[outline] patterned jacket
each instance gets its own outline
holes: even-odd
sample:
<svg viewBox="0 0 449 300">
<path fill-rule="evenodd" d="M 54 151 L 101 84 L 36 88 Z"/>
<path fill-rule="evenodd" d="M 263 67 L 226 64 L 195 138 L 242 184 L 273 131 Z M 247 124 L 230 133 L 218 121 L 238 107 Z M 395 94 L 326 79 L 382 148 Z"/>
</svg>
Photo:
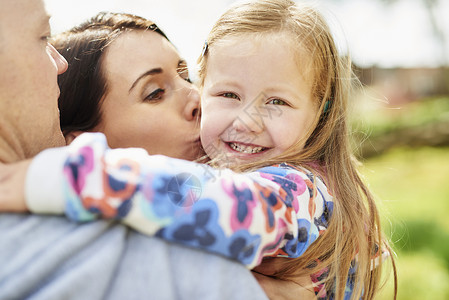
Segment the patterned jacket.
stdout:
<svg viewBox="0 0 449 300">
<path fill-rule="evenodd" d="M 279 256 L 295 258 L 301 256 L 327 227 L 333 208 L 333 199 L 322 180 L 305 169 L 286 164 L 265 167 L 253 172 L 239 174 L 226 169 L 220 170 L 204 165 L 158 155 L 149 155 L 143 149 L 109 149 L 104 135 L 97 133 L 88 133 L 80 136 L 68 147 L 47 150 L 38 155 L 33 161 L 27 175 L 26 200 L 31 211 L 39 213 L 65 213 L 70 219 L 83 222 L 101 218 L 116 219 L 147 235 L 154 235 L 173 242 L 215 253 L 237 260 L 251 268 L 259 264 L 264 256 Z"/>
</svg>

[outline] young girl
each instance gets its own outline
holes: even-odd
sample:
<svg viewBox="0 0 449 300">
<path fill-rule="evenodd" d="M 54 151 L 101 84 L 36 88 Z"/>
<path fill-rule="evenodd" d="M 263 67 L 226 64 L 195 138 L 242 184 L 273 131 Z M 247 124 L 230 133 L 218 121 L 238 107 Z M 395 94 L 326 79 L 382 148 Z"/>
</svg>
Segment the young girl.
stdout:
<svg viewBox="0 0 449 300">
<path fill-rule="evenodd" d="M 380 254 L 379 247 L 389 249 L 381 235 L 378 212 L 372 197 L 358 174 L 349 148 L 346 118 L 347 101 L 351 83 L 350 63 L 345 64 L 339 56 L 327 26 L 319 14 L 313 9 L 295 6 L 293 2 L 284 0 L 265 0 L 236 6 L 224 14 L 213 28 L 200 61 L 200 74 L 203 99 L 202 142 L 207 154 L 218 164 L 225 165 L 245 172 L 237 173 L 226 169 L 218 170 L 202 165 L 160 156 L 149 156 L 139 149 L 109 150 L 103 137 L 97 134 L 82 135 L 68 148 L 45 151 L 34 160 L 27 175 L 27 199 L 31 212 L 64 212 L 72 219 L 86 221 L 100 217 L 120 219 L 142 232 L 237 259 L 251 268 L 259 264 L 263 257 L 272 256 L 288 257 L 273 275 L 286 280 L 309 274 L 315 282 L 315 290 L 319 298 L 372 299 L 378 289 L 382 259 L 376 259 Z M 41 175 L 44 168 L 48 176 Z"/>
</svg>

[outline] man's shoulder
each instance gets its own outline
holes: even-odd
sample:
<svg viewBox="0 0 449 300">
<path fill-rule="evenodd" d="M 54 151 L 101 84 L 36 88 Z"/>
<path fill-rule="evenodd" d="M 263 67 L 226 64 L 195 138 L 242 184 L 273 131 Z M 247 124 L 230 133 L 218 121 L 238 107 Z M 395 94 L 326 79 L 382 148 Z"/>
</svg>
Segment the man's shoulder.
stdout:
<svg viewBox="0 0 449 300">
<path fill-rule="evenodd" d="M 100 277 L 110 278 L 114 271 L 107 265 L 116 266 L 121 254 L 119 249 L 123 249 L 127 232 L 126 227 L 108 222 L 102 221 L 79 225 L 62 217 L 12 214 L 0 214 L 0 266 L 0 299 L 23 299 L 39 293 L 52 300 L 51 295 L 57 295 L 62 290 L 69 294 L 88 296 L 85 292 L 77 291 L 81 286 L 88 286 L 91 279 L 90 274 L 96 274 L 98 284 L 107 284 L 107 280 Z M 68 277 L 74 286 L 66 286 Z M 100 269 L 96 261 L 104 264 Z M 96 292 L 87 288 L 95 296 Z M 81 297 L 75 297 L 70 299 L 81 299 Z M 101 299 L 102 294 L 98 294 Z"/>
</svg>

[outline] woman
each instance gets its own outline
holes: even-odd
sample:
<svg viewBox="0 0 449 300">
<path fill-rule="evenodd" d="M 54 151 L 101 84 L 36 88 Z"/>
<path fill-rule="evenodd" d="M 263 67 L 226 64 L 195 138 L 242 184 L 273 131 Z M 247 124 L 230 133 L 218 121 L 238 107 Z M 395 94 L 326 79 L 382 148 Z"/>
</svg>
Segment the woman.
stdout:
<svg viewBox="0 0 449 300">
<path fill-rule="evenodd" d="M 151 154 L 160 154 L 188 160 L 195 160 L 201 156 L 199 137 L 199 93 L 190 82 L 186 64 L 163 32 L 152 22 L 136 16 L 126 14 L 100 13 L 88 21 L 68 31 L 54 37 L 52 42 L 56 49 L 65 57 L 69 64 L 68 71 L 59 77 L 59 84 L 61 92 L 59 100 L 61 127 L 68 143 L 80 134 L 87 131 L 104 133 L 111 148 L 132 147 L 140 147 L 145 149 Z M 277 299 L 315 299 L 315 294 L 291 282 L 278 280 L 256 273 L 256 277 L 268 295 Z M 266 264 L 258 270 L 269 275 L 277 266 Z M 311 285 L 308 277 L 302 285 Z"/>
<path fill-rule="evenodd" d="M 91 19 L 76 27 L 55 37 L 52 42 L 56 49 L 65 57 L 69 64 L 69 70 L 58 78 L 61 93 L 59 101 L 61 128 L 69 143 L 82 132 L 91 131 L 103 132 L 107 137 L 109 145 L 113 148 L 122 147 L 140 147 L 145 149 L 151 154 L 162 154 L 173 157 L 191 160 L 198 158 L 199 153 L 199 95 L 195 87 L 190 82 L 186 63 L 181 57 L 162 31 L 151 21 L 136 16 L 124 14 L 100 13 Z"/>
</svg>

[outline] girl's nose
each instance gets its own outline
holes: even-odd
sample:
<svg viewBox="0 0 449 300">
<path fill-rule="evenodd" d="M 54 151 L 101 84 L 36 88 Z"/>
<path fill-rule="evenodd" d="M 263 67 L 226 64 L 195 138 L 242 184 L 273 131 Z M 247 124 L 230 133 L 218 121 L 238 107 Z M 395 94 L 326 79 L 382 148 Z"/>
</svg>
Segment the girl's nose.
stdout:
<svg viewBox="0 0 449 300">
<path fill-rule="evenodd" d="M 200 116 L 200 95 L 196 87 L 193 85 L 189 83 L 189 87 L 186 87 L 186 105 L 185 105 L 183 113 L 186 120 L 190 121 L 197 120 Z"/>
<path fill-rule="evenodd" d="M 262 116 L 255 111 L 253 112 L 250 110 L 241 110 L 237 115 L 232 124 L 235 130 L 242 132 L 250 132 L 258 134 L 263 132 L 264 128 L 264 124 Z"/>
</svg>

